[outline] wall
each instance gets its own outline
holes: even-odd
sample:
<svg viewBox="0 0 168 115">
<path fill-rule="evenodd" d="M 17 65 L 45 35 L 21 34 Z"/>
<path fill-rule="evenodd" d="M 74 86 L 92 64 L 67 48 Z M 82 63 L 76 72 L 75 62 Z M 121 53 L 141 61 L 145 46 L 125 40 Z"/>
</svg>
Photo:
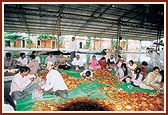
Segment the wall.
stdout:
<svg viewBox="0 0 168 115">
<path fill-rule="evenodd" d="M 112 48 L 112 44 L 113 44 L 111 39 L 100 39 L 94 38 L 96 39 L 92 39 L 91 42 L 90 46 L 88 50 L 92 50 L 101 51 L 102 49 L 106 49 L 113 50 Z M 126 51 L 126 47 L 127 45 L 128 44 L 128 51 L 133 52 L 139 52 L 141 47 L 144 52 L 145 48 L 144 44 L 146 45 L 146 41 L 145 44 L 143 41 L 142 44 L 140 48 L 140 44 L 140 41 L 136 40 L 128 40 L 128 43 L 126 43 L 123 42 L 123 40 L 120 41 L 120 46 L 121 46 L 123 50 L 121 51 Z M 40 40 L 40 48 L 52 48 L 52 40 L 54 39 L 50 39 L 46 40 Z M 71 49 L 70 48 L 71 41 L 71 37 L 67 37 L 69 38 L 64 38 L 63 44 L 59 46 L 61 47 L 60 48 L 67 50 Z M 80 38 L 76 38 L 76 39 L 78 43 L 79 46 L 80 42 L 82 42 L 82 49 L 85 49 L 86 43 L 86 39 L 82 39 L 79 37 Z M 37 48 L 37 38 L 33 37 L 32 36 L 33 46 L 32 44 L 31 48 Z M 16 46 L 17 48 L 21 47 L 21 40 L 17 40 L 16 42 Z M 58 47 L 58 44 L 55 44 L 55 49 L 59 48 Z M 14 43 L 11 43 L 11 47 L 13 48 L 14 47 Z M 28 48 L 29 48 L 27 43 L 26 46 Z M 46 45 L 45 47 L 45 43 L 46 41 Z M 142 46 L 143 47 L 144 47 L 143 49 Z M 55 41 L 56 43 L 56 40 Z"/>
</svg>

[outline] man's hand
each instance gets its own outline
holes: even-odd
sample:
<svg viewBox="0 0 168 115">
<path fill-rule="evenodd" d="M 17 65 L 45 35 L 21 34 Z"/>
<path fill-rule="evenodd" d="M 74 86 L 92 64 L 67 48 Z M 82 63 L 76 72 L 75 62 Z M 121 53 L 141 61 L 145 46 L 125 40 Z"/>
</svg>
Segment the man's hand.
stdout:
<svg viewBox="0 0 168 115">
<path fill-rule="evenodd" d="M 34 77 L 33 77 L 29 79 L 32 81 L 34 81 Z"/>
<path fill-rule="evenodd" d="M 161 89 L 163 86 L 163 85 L 160 81 L 159 84 Z"/>
<path fill-rule="evenodd" d="M 152 87 L 155 89 L 153 90 L 158 90 L 158 88 L 156 87 Z"/>
<path fill-rule="evenodd" d="M 40 94 L 41 93 L 43 92 L 43 89 L 40 87 L 38 87 L 37 90 Z"/>
<path fill-rule="evenodd" d="M 159 89 L 155 86 L 151 84 L 149 86 L 153 88 L 154 90 L 158 90 Z"/>
</svg>

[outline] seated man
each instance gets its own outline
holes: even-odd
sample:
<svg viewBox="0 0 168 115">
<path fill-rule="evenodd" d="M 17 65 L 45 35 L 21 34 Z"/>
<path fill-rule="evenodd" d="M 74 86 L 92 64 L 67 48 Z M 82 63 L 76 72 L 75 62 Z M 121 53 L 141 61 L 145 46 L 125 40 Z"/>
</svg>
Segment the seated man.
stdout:
<svg viewBox="0 0 168 115">
<path fill-rule="evenodd" d="M 72 68 L 77 70 L 80 69 L 78 70 L 84 69 L 84 65 L 82 60 L 79 55 L 76 55 L 76 56 L 71 63 L 72 64 Z"/>
<path fill-rule="evenodd" d="M 28 74 L 35 75 L 36 75 L 38 70 L 39 68 L 40 70 L 39 62 L 35 59 L 35 55 L 31 54 L 30 57 L 31 62 L 27 64 L 20 64 L 20 66 L 26 66 L 30 68 L 30 73 Z"/>
<path fill-rule="evenodd" d="M 161 82 L 162 78 L 162 77 L 159 72 L 160 72 L 160 71 L 159 67 L 155 66 L 154 68 L 153 66 L 153 72 L 148 73 L 147 77 L 146 77 L 142 83 L 140 85 L 141 88 L 145 89 L 156 90 L 160 91 L 160 88 L 164 87 L 163 86 Z"/>
<path fill-rule="evenodd" d="M 107 64 L 109 68 L 109 69 L 114 68 L 114 67 L 116 63 L 114 56 L 111 54 L 109 58 L 107 60 Z"/>
<path fill-rule="evenodd" d="M 26 97 L 29 93 L 33 93 L 31 92 L 38 87 L 38 83 L 33 82 L 35 77 L 35 76 L 29 74 L 30 70 L 30 68 L 26 66 L 22 66 L 19 71 L 19 73 L 15 75 L 12 81 L 11 85 L 11 89 L 10 93 L 13 99 L 16 100 L 22 99 Z"/>
<path fill-rule="evenodd" d="M 7 69 L 14 69 L 15 67 L 15 60 L 11 57 L 11 53 L 9 51 L 7 54 L 6 52 L 6 57 L 4 59 L 4 68 Z"/>
<path fill-rule="evenodd" d="M 49 61 L 50 62 L 45 63 L 47 64 L 46 66 L 46 70 L 47 68 L 48 72 L 46 76 L 46 81 L 44 85 L 40 86 L 37 90 L 37 91 L 42 93 L 42 92 L 50 94 L 54 94 L 62 98 L 66 98 L 68 95 L 68 88 L 65 83 L 61 75 L 58 71 L 53 69 L 54 68 L 54 64 L 53 63 Z"/>
<path fill-rule="evenodd" d="M 45 62 L 46 63 L 49 61 L 51 61 L 54 65 L 56 61 L 56 57 L 54 56 L 52 51 L 48 53 L 50 54 L 46 57 Z"/>
<path fill-rule="evenodd" d="M 41 63 L 40 58 L 37 54 L 37 51 L 32 51 L 32 54 L 30 55 L 35 55 L 35 60 L 37 60 L 39 64 Z M 30 61 L 31 63 L 31 60 Z"/>
<path fill-rule="evenodd" d="M 29 63 L 28 62 L 27 58 L 25 53 L 20 53 L 20 57 L 17 59 L 17 63 L 19 66 L 25 64 Z"/>
<path fill-rule="evenodd" d="M 58 69 L 68 70 L 72 68 L 67 64 L 67 57 L 66 59 L 63 55 L 63 53 L 60 53 L 59 57 L 56 59 L 56 67 L 58 67 Z"/>
<path fill-rule="evenodd" d="M 143 76 L 144 80 L 146 78 L 147 74 L 147 69 L 148 63 L 145 61 L 143 61 L 142 64 L 138 65 L 137 64 L 137 68 L 140 68 L 141 70 L 141 72 L 140 72 Z"/>
</svg>

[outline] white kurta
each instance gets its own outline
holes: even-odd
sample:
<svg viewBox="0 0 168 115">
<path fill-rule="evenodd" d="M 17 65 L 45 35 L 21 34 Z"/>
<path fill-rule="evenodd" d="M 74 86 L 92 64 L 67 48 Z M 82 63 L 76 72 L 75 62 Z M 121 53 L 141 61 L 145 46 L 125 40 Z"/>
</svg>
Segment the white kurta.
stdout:
<svg viewBox="0 0 168 115">
<path fill-rule="evenodd" d="M 47 91 L 53 88 L 53 91 L 60 90 L 67 90 L 68 88 L 63 79 L 60 73 L 56 70 L 53 70 L 49 71 L 46 77 L 46 84 L 40 88 L 44 89 L 44 91 Z"/>
</svg>

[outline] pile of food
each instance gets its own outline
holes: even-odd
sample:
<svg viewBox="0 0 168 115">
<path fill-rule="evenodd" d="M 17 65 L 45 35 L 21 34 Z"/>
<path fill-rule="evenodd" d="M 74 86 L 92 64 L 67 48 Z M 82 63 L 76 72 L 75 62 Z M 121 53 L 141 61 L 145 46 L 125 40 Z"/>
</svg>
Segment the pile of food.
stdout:
<svg viewBox="0 0 168 115">
<path fill-rule="evenodd" d="M 46 80 L 46 75 L 47 75 L 49 71 L 45 70 L 41 72 L 38 74 L 38 78 L 39 77 L 43 79 Z"/>
<path fill-rule="evenodd" d="M 136 91 L 129 93 L 121 89 L 117 89 L 116 84 L 113 82 L 116 80 L 116 76 L 111 76 L 112 73 L 110 71 L 101 69 L 102 70 L 97 70 L 93 71 L 94 77 L 93 81 L 94 80 L 98 81 L 98 83 L 105 83 L 110 85 L 108 86 L 98 86 L 98 90 L 95 90 L 90 93 L 89 92 L 87 96 L 81 97 L 74 97 L 63 101 L 59 101 L 58 99 L 54 100 L 42 101 L 36 101 L 32 107 L 32 111 L 164 111 L 164 94 L 160 93 L 160 94 L 155 93 L 151 94 L 144 92 Z M 60 72 L 64 80 L 67 85 L 69 90 L 76 88 L 83 79 L 81 78 L 76 78 L 69 76 L 64 72 Z M 98 98 L 100 93 L 100 92 L 105 96 L 102 98 Z M 94 95 L 94 99 L 93 97 L 91 98 L 92 93 Z"/>
<path fill-rule="evenodd" d="M 52 101 L 41 102 L 43 101 L 36 101 L 34 105 L 32 107 L 32 111 L 108 111 L 108 109 L 105 105 L 104 107 L 103 101 L 98 101 L 98 102 L 93 100 L 89 100 L 89 96 L 87 97 L 73 98 L 69 100 L 65 103 L 59 104 L 56 102 L 52 104 L 49 103 Z"/>
<path fill-rule="evenodd" d="M 109 97 L 114 100 L 108 102 L 107 107 L 110 104 L 112 108 L 110 110 L 112 109 L 116 111 L 163 111 L 164 109 L 164 94 L 160 94 L 154 93 L 151 95 L 145 92 L 141 92 L 137 91 L 129 93 L 124 91 L 125 90 L 118 90 L 114 87 L 110 87 L 108 86 L 106 87 L 99 87 L 99 90 L 101 90 L 103 94 Z"/>
<path fill-rule="evenodd" d="M 112 75 L 111 71 L 110 71 L 107 69 L 96 69 L 98 70 L 94 70 L 93 73 L 94 77 L 107 76 L 111 76 Z"/>
<path fill-rule="evenodd" d="M 66 84 L 68 88 L 68 90 L 71 90 L 77 87 L 81 81 L 81 80 L 82 79 L 73 77 L 66 75 L 68 74 L 64 72 L 60 72 L 60 73 L 62 76 L 64 80 L 64 81 Z"/>
<path fill-rule="evenodd" d="M 106 83 L 113 86 L 116 86 L 116 83 L 115 85 L 114 80 L 117 80 L 116 76 L 112 76 L 112 72 L 107 69 L 97 69 L 99 70 L 94 70 L 93 73 L 94 76 L 99 83 Z"/>
<path fill-rule="evenodd" d="M 121 90 L 122 91 L 117 91 L 116 89 L 112 89 L 109 87 L 105 87 L 105 90 L 104 88 L 100 89 L 103 90 L 103 91 L 108 89 L 112 90 L 111 92 L 107 92 L 104 94 L 112 98 L 111 99 L 105 98 L 104 98 L 101 100 L 95 97 L 92 101 L 89 96 L 85 97 L 73 98 L 59 105 L 57 101 L 54 102 L 53 100 L 44 102 L 45 101 L 36 101 L 32 108 L 33 111 L 164 111 L 164 98 L 163 94 L 154 94 L 151 96 L 149 96 L 149 94 L 143 92 L 139 92 L 137 91 L 132 93 L 128 93 Z M 52 101 L 52 105 L 51 103 Z"/>
<path fill-rule="evenodd" d="M 18 73 L 19 69 L 5 69 L 4 74 L 4 76 L 13 76 Z"/>
</svg>

